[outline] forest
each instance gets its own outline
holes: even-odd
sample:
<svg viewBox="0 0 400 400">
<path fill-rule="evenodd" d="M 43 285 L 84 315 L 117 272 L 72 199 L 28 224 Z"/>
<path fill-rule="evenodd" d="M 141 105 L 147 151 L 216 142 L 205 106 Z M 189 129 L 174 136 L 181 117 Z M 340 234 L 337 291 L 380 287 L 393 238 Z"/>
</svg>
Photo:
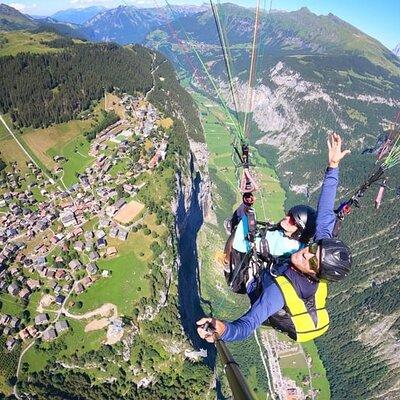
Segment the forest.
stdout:
<svg viewBox="0 0 400 400">
<path fill-rule="evenodd" d="M 49 126 L 50 124 L 65 122 L 77 117 L 80 112 L 89 108 L 92 101 L 100 99 L 106 90 L 112 91 L 114 87 L 118 87 L 127 92 L 134 94 L 138 92 L 146 93 L 152 87 L 151 68 L 151 52 L 139 46 L 132 46 L 129 50 L 113 44 L 76 44 L 57 53 L 37 55 L 33 54 L 21 53 L 15 56 L 7 56 L 0 58 L 0 112 L 9 113 L 16 127 L 32 126 L 36 128 Z"/>
</svg>

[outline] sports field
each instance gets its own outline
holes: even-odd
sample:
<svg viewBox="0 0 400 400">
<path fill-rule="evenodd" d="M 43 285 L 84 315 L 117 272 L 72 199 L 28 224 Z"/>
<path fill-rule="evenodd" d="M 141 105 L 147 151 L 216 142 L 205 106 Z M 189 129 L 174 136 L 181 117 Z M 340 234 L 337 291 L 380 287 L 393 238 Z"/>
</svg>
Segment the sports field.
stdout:
<svg viewBox="0 0 400 400">
<path fill-rule="evenodd" d="M 133 200 L 123 206 L 116 214 L 114 217 L 114 219 L 122 224 L 128 224 L 132 222 L 143 210 L 145 206 L 143 204 Z"/>
</svg>

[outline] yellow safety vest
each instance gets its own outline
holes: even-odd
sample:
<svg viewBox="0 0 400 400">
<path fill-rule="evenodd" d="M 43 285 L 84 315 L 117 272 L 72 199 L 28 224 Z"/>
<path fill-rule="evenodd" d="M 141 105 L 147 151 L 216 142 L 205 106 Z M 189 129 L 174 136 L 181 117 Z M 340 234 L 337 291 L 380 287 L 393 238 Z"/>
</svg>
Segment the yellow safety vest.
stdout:
<svg viewBox="0 0 400 400">
<path fill-rule="evenodd" d="M 307 308 L 305 301 L 298 294 L 294 286 L 286 276 L 277 276 L 275 280 L 283 295 L 285 302 L 284 311 L 288 314 L 279 316 L 279 312 L 272 317 L 271 325 L 286 332 L 291 337 L 298 342 L 305 342 L 314 339 L 323 334 L 329 329 L 329 316 L 325 306 L 327 294 L 327 283 L 323 280 L 319 282 L 314 297 L 313 306 Z M 313 314 L 314 318 L 312 318 L 311 313 Z"/>
</svg>

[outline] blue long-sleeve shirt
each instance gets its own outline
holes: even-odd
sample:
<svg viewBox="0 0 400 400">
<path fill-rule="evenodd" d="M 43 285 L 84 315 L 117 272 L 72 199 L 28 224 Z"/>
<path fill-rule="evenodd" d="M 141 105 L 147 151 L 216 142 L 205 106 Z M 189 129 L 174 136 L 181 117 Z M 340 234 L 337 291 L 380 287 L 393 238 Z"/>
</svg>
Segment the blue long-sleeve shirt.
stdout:
<svg viewBox="0 0 400 400">
<path fill-rule="evenodd" d="M 255 297 L 255 285 L 249 285 L 248 294 L 252 303 L 250 309 L 242 316 L 238 319 L 232 322 L 225 322 L 226 329 L 221 338 L 227 342 L 245 339 L 259 326 L 271 316 L 284 307 L 284 299 L 280 290 L 270 273 L 266 270 L 262 276 L 262 283 L 263 289 L 259 297 Z M 327 168 L 322 186 L 317 209 L 316 232 L 313 240 L 318 240 L 332 237 L 335 220 L 334 205 L 338 183 L 339 168 Z M 308 279 L 289 266 L 288 263 L 278 268 L 284 272 L 292 282 L 302 297 L 307 298 L 315 292 L 316 288 L 316 283 Z"/>
</svg>

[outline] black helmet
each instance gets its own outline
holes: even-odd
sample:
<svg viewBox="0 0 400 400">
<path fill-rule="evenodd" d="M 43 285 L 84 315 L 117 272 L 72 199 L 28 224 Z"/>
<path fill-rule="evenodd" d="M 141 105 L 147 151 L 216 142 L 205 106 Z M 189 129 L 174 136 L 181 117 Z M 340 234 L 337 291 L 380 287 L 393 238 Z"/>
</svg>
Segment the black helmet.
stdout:
<svg viewBox="0 0 400 400">
<path fill-rule="evenodd" d="M 352 257 L 350 249 L 339 239 L 326 238 L 328 239 L 322 239 L 318 241 L 318 245 L 321 246 L 320 259 L 320 266 L 318 274 L 318 277 L 324 279 L 331 281 L 339 281 L 348 275 L 352 262 Z"/>
<path fill-rule="evenodd" d="M 316 224 L 316 211 L 311 207 L 307 205 L 296 205 L 289 210 L 287 214 L 293 217 L 298 227 L 297 231 L 293 233 L 291 237 L 304 243 L 308 243 L 315 234 Z"/>
<path fill-rule="evenodd" d="M 255 200 L 253 193 L 249 192 L 245 192 L 242 196 L 242 200 L 245 205 L 249 207 L 250 207 L 254 204 Z"/>
</svg>

